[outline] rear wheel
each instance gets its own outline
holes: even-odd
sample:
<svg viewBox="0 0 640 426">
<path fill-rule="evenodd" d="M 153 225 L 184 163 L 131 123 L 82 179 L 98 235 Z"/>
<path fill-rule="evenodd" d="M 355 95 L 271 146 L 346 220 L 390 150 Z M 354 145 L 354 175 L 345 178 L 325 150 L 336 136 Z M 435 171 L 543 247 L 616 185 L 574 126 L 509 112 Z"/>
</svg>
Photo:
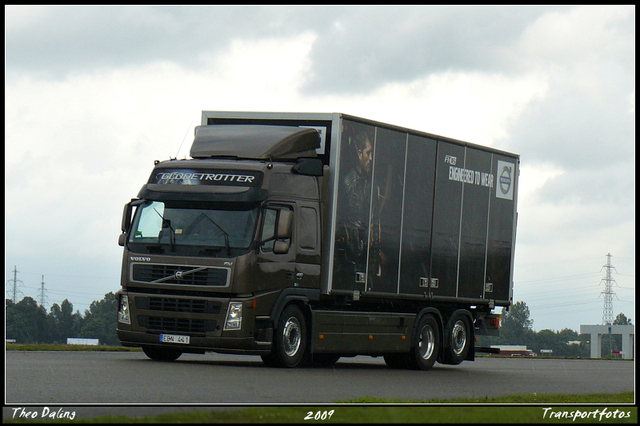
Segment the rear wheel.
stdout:
<svg viewBox="0 0 640 426">
<path fill-rule="evenodd" d="M 421 318 L 416 329 L 415 344 L 412 350 L 412 355 L 409 359 L 413 368 L 423 370 L 430 370 L 433 366 L 438 356 L 440 349 L 440 333 L 438 323 L 433 315 L 427 314 Z"/>
<path fill-rule="evenodd" d="M 150 359 L 158 361 L 174 361 L 180 357 L 182 353 L 180 350 L 171 348 L 165 348 L 148 346 L 144 346 L 143 349 L 144 352 Z"/>
<path fill-rule="evenodd" d="M 457 314 L 450 320 L 449 339 L 449 343 L 446 349 L 445 356 L 445 363 L 459 365 L 467 356 L 470 349 L 472 336 L 471 337 L 470 323 L 466 316 L 461 314 Z"/>
<path fill-rule="evenodd" d="M 306 359 L 307 345 L 307 336 L 306 321 L 304 315 L 298 306 L 294 305 L 288 305 L 282 313 L 274 338 L 274 346 L 271 354 L 263 358 L 264 364 L 283 367 L 297 367 Z"/>
</svg>

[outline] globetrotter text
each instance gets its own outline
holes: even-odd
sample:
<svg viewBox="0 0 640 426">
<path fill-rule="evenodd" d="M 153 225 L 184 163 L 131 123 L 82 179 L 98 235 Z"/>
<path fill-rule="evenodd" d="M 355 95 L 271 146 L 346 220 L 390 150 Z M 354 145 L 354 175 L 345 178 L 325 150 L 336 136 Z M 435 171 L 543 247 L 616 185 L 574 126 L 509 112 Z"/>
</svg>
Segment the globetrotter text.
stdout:
<svg viewBox="0 0 640 426">
<path fill-rule="evenodd" d="M 208 173 L 172 172 L 170 173 L 159 173 L 157 177 L 158 181 L 163 180 L 175 180 L 173 179 L 192 180 L 207 181 L 226 182 L 252 183 L 256 176 L 246 175 L 216 173 Z"/>
</svg>

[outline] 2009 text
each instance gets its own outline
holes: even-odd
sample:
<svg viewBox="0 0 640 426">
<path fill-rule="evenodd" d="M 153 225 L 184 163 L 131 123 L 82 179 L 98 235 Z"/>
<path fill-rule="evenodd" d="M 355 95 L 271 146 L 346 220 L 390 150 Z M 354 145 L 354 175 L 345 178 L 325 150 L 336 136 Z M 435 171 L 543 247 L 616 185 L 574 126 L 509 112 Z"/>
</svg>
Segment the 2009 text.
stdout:
<svg viewBox="0 0 640 426">
<path fill-rule="evenodd" d="M 309 411 L 304 419 L 305 420 L 329 420 L 334 413 L 334 409 L 329 411 L 319 411 L 314 413 L 313 411 Z"/>
</svg>

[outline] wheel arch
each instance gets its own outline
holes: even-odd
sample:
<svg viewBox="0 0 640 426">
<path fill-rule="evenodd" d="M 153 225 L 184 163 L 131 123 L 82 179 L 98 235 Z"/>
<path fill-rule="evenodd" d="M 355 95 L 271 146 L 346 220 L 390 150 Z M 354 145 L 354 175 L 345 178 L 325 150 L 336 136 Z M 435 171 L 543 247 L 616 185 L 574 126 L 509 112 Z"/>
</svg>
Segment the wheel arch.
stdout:
<svg viewBox="0 0 640 426">
<path fill-rule="evenodd" d="M 276 329 L 282 313 L 286 307 L 291 303 L 297 304 L 307 319 L 307 328 L 310 328 L 311 316 L 311 312 L 310 301 L 319 300 L 320 291 L 313 289 L 303 289 L 289 288 L 282 291 L 273 306 L 270 313 L 270 318 L 273 324 L 273 328 Z"/>
<path fill-rule="evenodd" d="M 416 343 L 417 334 L 416 331 L 417 326 L 422 318 L 426 315 L 431 314 L 435 317 L 439 327 L 439 332 L 440 342 L 443 342 L 443 338 L 444 328 L 443 318 L 441 312 L 437 308 L 433 307 L 428 307 L 421 310 L 416 317 L 413 325 L 412 340 L 411 346 L 414 347 Z M 440 351 L 442 351 L 442 343 L 441 346 Z"/>
</svg>

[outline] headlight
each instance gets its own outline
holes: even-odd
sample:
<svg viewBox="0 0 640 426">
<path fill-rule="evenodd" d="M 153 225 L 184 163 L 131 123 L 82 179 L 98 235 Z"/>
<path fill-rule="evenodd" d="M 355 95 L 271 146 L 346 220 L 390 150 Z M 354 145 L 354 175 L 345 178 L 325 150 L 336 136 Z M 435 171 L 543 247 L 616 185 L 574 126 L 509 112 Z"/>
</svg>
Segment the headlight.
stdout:
<svg viewBox="0 0 640 426">
<path fill-rule="evenodd" d="M 120 304 L 118 314 L 118 321 L 122 323 L 128 324 L 130 325 L 131 323 L 130 318 L 130 314 L 128 302 L 128 296 L 126 295 L 121 295 L 120 300 Z"/>
<path fill-rule="evenodd" d="M 242 302 L 230 302 L 225 323 L 224 330 L 237 330 L 241 329 L 242 319 Z"/>
</svg>

